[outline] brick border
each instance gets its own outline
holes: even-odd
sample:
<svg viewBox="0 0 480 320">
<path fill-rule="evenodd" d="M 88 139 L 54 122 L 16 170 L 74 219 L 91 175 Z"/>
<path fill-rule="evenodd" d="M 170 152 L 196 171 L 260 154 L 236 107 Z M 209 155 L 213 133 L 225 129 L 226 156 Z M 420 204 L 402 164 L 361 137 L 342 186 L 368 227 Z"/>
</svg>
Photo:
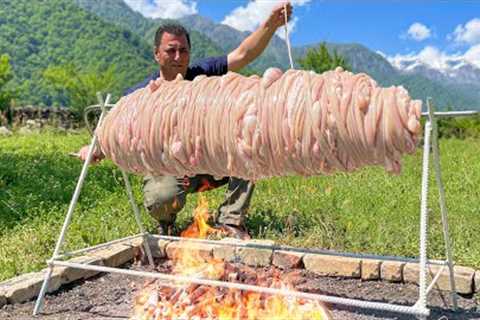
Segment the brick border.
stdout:
<svg viewBox="0 0 480 320">
<path fill-rule="evenodd" d="M 266 248 L 235 247 L 230 245 L 214 244 L 194 244 L 190 249 L 205 258 L 211 257 L 232 262 L 236 261 L 257 267 L 272 265 L 285 269 L 305 269 L 321 276 L 329 276 L 361 279 L 365 281 L 382 281 L 418 284 L 418 277 L 419 265 L 415 263 L 408 263 L 396 261 L 348 257 L 322 254 L 304 253 L 280 250 L 273 250 L 274 242 L 269 240 L 256 240 L 244 241 L 228 238 L 222 241 L 261 244 Z M 0 282 L 0 307 L 6 304 L 22 303 L 38 296 L 47 268 L 40 271 L 25 274 Z M 102 265 L 112 267 L 116 267 L 132 260 L 138 253 L 142 244 L 142 238 L 137 238 L 132 240 L 123 241 L 106 248 L 99 249 L 69 260 L 73 262 Z M 47 292 L 54 292 L 64 285 L 80 279 L 87 279 L 99 273 L 95 271 L 56 266 L 54 270 Z M 457 293 L 469 295 L 480 291 L 480 271 L 469 267 L 454 266 Z M 177 241 L 168 241 L 160 239 L 149 238 L 149 243 L 152 249 L 152 255 L 157 258 L 170 258 L 184 246 Z M 444 290 L 449 290 L 449 278 L 448 269 L 444 268 L 434 288 Z M 432 279 L 441 266 L 429 266 L 428 278 Z"/>
</svg>

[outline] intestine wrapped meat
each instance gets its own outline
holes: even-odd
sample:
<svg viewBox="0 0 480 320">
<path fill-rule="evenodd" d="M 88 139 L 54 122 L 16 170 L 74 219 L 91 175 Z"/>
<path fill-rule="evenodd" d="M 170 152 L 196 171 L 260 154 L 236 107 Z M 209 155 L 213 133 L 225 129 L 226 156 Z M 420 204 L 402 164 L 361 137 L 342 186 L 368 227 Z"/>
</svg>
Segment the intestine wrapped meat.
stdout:
<svg viewBox="0 0 480 320">
<path fill-rule="evenodd" d="M 307 176 L 331 173 L 335 171 L 351 171 L 369 165 L 382 165 L 390 172 L 399 173 L 401 155 L 415 151 L 418 134 L 421 129 L 420 122 L 421 100 L 411 100 L 404 87 L 380 88 L 367 74 L 353 74 L 340 68 L 320 74 L 309 71 L 291 70 L 283 73 L 278 69 L 270 68 L 261 76 L 246 77 L 230 72 L 223 76 L 200 76 L 191 81 L 185 81 L 179 76 L 173 81 L 158 79 L 148 86 L 120 99 L 97 130 L 101 151 L 119 166 L 128 171 L 141 174 L 183 176 L 210 174 L 216 177 L 232 176 L 254 180 L 274 176 L 297 175 Z"/>
</svg>

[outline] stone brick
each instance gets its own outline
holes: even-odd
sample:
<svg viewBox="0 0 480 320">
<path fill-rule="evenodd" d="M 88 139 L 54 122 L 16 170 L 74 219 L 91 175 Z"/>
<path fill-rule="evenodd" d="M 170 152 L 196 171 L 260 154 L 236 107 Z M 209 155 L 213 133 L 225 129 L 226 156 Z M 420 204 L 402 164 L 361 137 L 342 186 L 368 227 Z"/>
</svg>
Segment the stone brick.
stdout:
<svg viewBox="0 0 480 320">
<path fill-rule="evenodd" d="M 288 251 L 276 250 L 273 254 L 273 259 L 272 263 L 276 266 L 283 269 L 299 268 L 303 267 L 303 264 L 302 259 L 305 254 L 300 252 Z"/>
<path fill-rule="evenodd" d="M 126 241 L 122 243 L 131 245 L 135 247 L 138 247 L 143 245 L 143 237 L 138 237 Z M 151 239 L 151 237 L 148 237 L 148 239 Z"/>
<path fill-rule="evenodd" d="M 454 269 L 454 274 L 456 289 L 457 292 L 463 294 L 471 294 L 473 291 L 473 281 L 475 270 L 467 267 L 455 266 Z M 404 282 L 419 284 L 419 264 L 415 263 L 407 263 L 404 269 Z M 433 289 L 446 290 L 450 290 L 449 270 L 445 266 Z M 429 265 L 427 271 L 427 286 L 441 268 L 443 266 L 433 265 Z"/>
<path fill-rule="evenodd" d="M 476 270 L 474 278 L 474 289 L 476 293 L 480 293 L 480 270 Z"/>
<path fill-rule="evenodd" d="M 21 303 L 32 299 L 38 296 L 39 293 L 44 280 L 44 272 L 36 272 L 32 273 L 27 273 L 0 283 L 0 296 L 4 296 L 8 303 Z M 52 292 L 58 289 L 62 283 L 62 278 L 57 274 L 53 274 L 48 284 L 47 292 Z"/>
<path fill-rule="evenodd" d="M 213 249 L 217 246 L 209 244 L 202 243 L 198 243 L 187 241 L 178 241 L 167 244 L 166 249 L 166 254 L 168 258 L 173 260 L 181 255 L 190 254 L 198 259 L 204 259 L 202 260 L 207 261 L 213 257 Z"/>
<path fill-rule="evenodd" d="M 364 280 L 376 280 L 380 279 L 380 268 L 382 261 L 380 260 L 364 259 L 362 260 L 361 269 L 361 279 Z"/>
<path fill-rule="evenodd" d="M 397 261 L 383 261 L 380 268 L 380 275 L 381 279 L 386 281 L 393 282 L 402 282 L 403 280 L 403 271 L 405 264 L 405 262 Z"/>
<path fill-rule="evenodd" d="M 306 254 L 303 258 L 303 262 L 306 269 L 315 273 L 322 276 L 334 276 L 354 278 L 360 278 L 361 274 L 361 260 L 357 258 L 346 257 L 336 256 L 321 254 Z"/>
<path fill-rule="evenodd" d="M 93 270 L 80 269 L 72 267 L 66 266 L 68 267 L 59 267 L 57 266 L 54 268 L 59 270 L 55 272 L 59 272 L 64 280 L 64 283 L 69 283 L 81 279 L 87 279 L 96 275 L 101 272 Z M 103 266 L 104 264 L 102 258 L 93 256 L 81 256 L 68 260 L 68 262 L 84 264 L 96 265 Z"/>
<path fill-rule="evenodd" d="M 244 241 L 242 240 L 231 238 L 224 238 L 218 243 L 220 243 L 218 246 L 214 247 L 213 251 L 213 255 L 215 259 L 219 259 L 228 262 L 234 262 L 237 260 L 236 249 L 237 247 L 233 245 L 227 245 L 229 244 L 222 245 L 221 242 L 237 243 L 241 243 Z"/>
<path fill-rule="evenodd" d="M 88 253 L 88 256 L 97 257 L 102 259 L 105 266 L 112 267 L 116 267 L 124 264 L 129 261 L 133 260 L 134 251 L 134 247 L 130 245 L 122 244 L 117 244 L 115 245 Z"/>
<path fill-rule="evenodd" d="M 262 267 L 265 266 L 270 266 L 272 261 L 273 249 L 274 242 L 270 240 L 249 240 L 245 242 L 247 247 L 237 247 L 236 254 L 241 262 L 250 266 Z M 253 247 L 255 246 L 249 247 L 250 244 L 253 245 L 259 244 L 273 247 L 272 249 Z"/>
<path fill-rule="evenodd" d="M 167 256 L 166 253 L 166 248 L 170 241 L 168 241 L 151 237 L 148 239 L 148 243 L 150 247 L 152 254 L 153 257 L 158 258 L 164 258 Z"/>
</svg>

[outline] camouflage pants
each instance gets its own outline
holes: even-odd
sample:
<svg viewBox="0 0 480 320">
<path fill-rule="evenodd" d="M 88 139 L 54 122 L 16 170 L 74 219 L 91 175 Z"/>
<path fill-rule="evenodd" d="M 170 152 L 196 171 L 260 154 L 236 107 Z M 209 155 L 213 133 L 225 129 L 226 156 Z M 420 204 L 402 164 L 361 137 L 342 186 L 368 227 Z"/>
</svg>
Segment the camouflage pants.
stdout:
<svg viewBox="0 0 480 320">
<path fill-rule="evenodd" d="M 197 176 L 180 179 L 170 176 L 145 176 L 143 190 L 144 194 L 144 205 L 150 215 L 162 225 L 172 225 L 175 221 L 177 213 L 184 207 L 186 200 L 188 194 L 214 189 L 224 185 L 228 183 L 224 201 L 217 210 L 217 223 L 239 226 L 243 225 L 245 220 L 245 216 L 249 206 L 254 187 L 252 182 L 236 178 L 228 177 L 216 180 L 210 175 L 197 175 Z"/>
</svg>

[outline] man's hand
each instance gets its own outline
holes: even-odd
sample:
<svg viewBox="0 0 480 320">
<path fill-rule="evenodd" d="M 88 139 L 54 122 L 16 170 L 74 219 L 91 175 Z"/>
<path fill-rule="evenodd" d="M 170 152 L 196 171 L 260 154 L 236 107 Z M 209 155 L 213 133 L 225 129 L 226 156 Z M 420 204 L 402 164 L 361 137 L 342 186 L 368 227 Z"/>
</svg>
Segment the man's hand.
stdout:
<svg viewBox="0 0 480 320">
<path fill-rule="evenodd" d="M 269 17 L 266 22 L 267 26 L 272 26 L 275 30 L 284 25 L 285 25 L 285 7 L 286 5 L 287 13 L 287 18 L 289 22 L 292 12 L 292 6 L 290 2 L 282 2 L 273 9 Z"/>
<path fill-rule="evenodd" d="M 89 145 L 85 145 L 87 146 L 83 146 L 77 153 L 73 153 L 72 155 L 78 157 L 80 160 L 85 161 L 86 161 L 88 153 L 89 147 Z M 92 157 L 91 164 L 96 164 L 101 161 L 104 157 L 104 156 L 100 150 L 99 151 L 98 147 L 95 147 L 94 150 Z"/>
<path fill-rule="evenodd" d="M 238 71 L 255 59 L 264 51 L 272 37 L 278 28 L 285 25 L 285 11 L 284 7 L 286 6 L 287 16 L 287 20 L 289 20 L 292 13 L 292 7 L 289 1 L 287 2 L 282 2 L 273 9 L 269 17 L 250 35 L 234 50 L 227 55 L 228 67 L 228 71 Z"/>
</svg>

